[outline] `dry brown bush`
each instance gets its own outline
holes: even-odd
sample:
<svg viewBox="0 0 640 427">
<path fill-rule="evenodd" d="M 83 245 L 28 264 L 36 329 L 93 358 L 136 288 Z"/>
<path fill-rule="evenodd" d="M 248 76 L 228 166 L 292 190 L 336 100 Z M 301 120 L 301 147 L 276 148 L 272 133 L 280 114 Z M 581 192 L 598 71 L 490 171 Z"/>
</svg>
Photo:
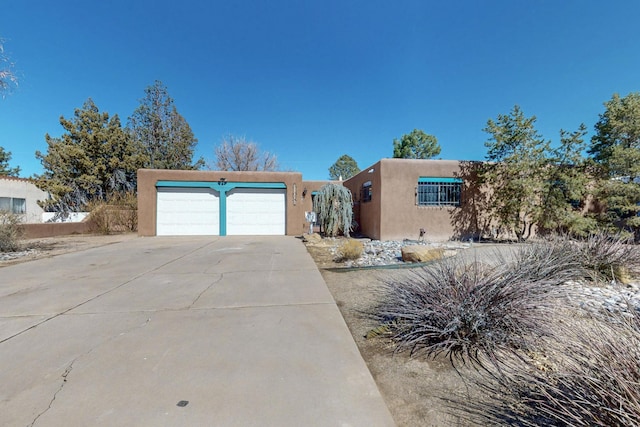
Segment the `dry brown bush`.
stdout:
<svg viewBox="0 0 640 427">
<path fill-rule="evenodd" d="M 137 198 L 135 193 L 130 192 L 111 196 L 107 202 L 99 202 L 91 203 L 88 207 L 90 213 L 88 221 L 90 222 L 91 230 L 102 234 L 106 234 L 137 231 Z"/>
<path fill-rule="evenodd" d="M 336 261 L 339 262 L 350 260 L 355 260 L 361 257 L 364 249 L 362 242 L 354 239 L 347 239 L 338 247 Z"/>
<path fill-rule="evenodd" d="M 20 240 L 23 235 L 23 230 L 20 225 L 21 221 L 20 216 L 0 209 L 0 252 L 13 252 L 21 249 Z"/>
</svg>

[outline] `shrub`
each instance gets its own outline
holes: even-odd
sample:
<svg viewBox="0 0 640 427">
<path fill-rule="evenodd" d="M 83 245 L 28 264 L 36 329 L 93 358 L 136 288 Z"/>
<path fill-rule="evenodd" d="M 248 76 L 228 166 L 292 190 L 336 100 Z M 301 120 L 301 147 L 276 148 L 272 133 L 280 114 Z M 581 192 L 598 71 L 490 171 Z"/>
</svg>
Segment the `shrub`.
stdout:
<svg viewBox="0 0 640 427">
<path fill-rule="evenodd" d="M 582 261 L 587 274 L 592 280 L 605 282 L 614 281 L 627 284 L 632 276 L 636 276 L 640 274 L 640 247 L 634 245 L 631 237 L 626 238 L 619 234 L 615 235 L 600 232 L 589 236 L 585 241 L 578 245 Z"/>
<path fill-rule="evenodd" d="M 314 199 L 313 206 L 314 211 L 318 213 L 318 221 L 327 237 L 337 237 L 340 233 L 348 237 L 352 227 L 352 207 L 353 203 L 351 191 L 342 185 L 329 183 L 320 188 Z"/>
<path fill-rule="evenodd" d="M 88 206 L 90 213 L 89 219 L 92 230 L 103 234 L 109 234 L 116 232 L 137 231 L 137 196 L 132 192 L 122 194 L 116 194 L 110 197 L 106 203 L 102 201 L 91 203 Z"/>
<path fill-rule="evenodd" d="M 23 230 L 20 224 L 21 221 L 20 216 L 0 209 L 0 252 L 13 252 L 21 249 L 20 240 L 23 236 Z"/>
<path fill-rule="evenodd" d="M 556 340 L 546 350 L 546 362 L 541 364 L 533 357 L 514 358 L 507 368 L 494 372 L 484 371 L 472 381 L 483 398 L 472 401 L 463 397 L 454 400 L 458 409 L 452 412 L 462 411 L 470 421 L 483 425 L 508 425 L 531 426 L 547 425 L 560 426 L 640 426 L 640 318 L 637 312 L 631 318 L 615 315 L 607 321 L 592 319 L 587 323 L 565 323 L 556 325 L 561 329 Z"/>
<path fill-rule="evenodd" d="M 364 249 L 363 242 L 353 239 L 346 240 L 338 247 L 336 261 L 339 262 L 350 260 L 355 260 L 361 257 Z"/>
<path fill-rule="evenodd" d="M 565 295 L 561 283 L 576 276 L 579 269 L 575 259 L 575 251 L 566 250 L 568 242 L 563 241 L 552 245 L 546 243 L 525 245 L 515 252 L 510 261 L 497 254 L 495 266 L 480 263 L 478 259 L 462 266 L 453 259 L 447 259 L 415 271 L 401 280 L 385 283 L 385 296 L 373 313 L 374 318 L 388 325 L 388 333 L 396 344 L 396 351 L 408 351 L 413 355 L 437 356 L 443 354 L 449 357 L 452 363 L 470 361 L 483 367 L 487 361 L 494 365 L 498 363 L 498 354 L 502 351 L 512 351 L 529 348 L 532 342 L 539 337 L 554 334 L 550 321 L 556 309 L 558 298 Z"/>
</svg>

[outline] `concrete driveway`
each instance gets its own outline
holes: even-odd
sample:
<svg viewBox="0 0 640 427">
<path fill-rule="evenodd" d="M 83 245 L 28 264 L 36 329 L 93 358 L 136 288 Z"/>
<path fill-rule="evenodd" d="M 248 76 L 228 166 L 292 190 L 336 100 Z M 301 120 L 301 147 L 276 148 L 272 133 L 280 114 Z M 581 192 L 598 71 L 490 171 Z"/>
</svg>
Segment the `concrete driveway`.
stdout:
<svg viewBox="0 0 640 427">
<path fill-rule="evenodd" d="M 293 237 L 158 237 L 137 239 L 59 256 L 0 268 L 0 426 L 388 426 L 394 423 L 322 278 L 302 243 Z"/>
</svg>

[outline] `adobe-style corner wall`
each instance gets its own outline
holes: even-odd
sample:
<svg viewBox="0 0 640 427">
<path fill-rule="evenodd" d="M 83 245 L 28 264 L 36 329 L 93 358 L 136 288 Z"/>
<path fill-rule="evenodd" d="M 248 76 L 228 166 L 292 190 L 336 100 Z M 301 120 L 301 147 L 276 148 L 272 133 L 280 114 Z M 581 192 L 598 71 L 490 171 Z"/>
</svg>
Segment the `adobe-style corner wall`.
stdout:
<svg viewBox="0 0 640 427">
<path fill-rule="evenodd" d="M 459 162 L 446 160 L 394 159 L 383 159 L 380 163 L 383 184 L 382 193 L 383 204 L 382 211 L 381 238 L 387 240 L 418 239 L 421 227 L 426 230 L 426 239 L 434 241 L 445 241 L 451 239 L 455 232 L 452 222 L 452 216 L 458 208 L 450 206 L 418 206 L 416 202 L 416 193 L 419 177 L 441 177 L 445 178 L 454 177 L 460 172 Z"/>
<path fill-rule="evenodd" d="M 382 204 L 386 202 L 381 197 L 381 190 L 382 186 L 380 166 L 382 162 L 378 162 L 362 171 L 344 182 L 344 186 L 348 188 L 352 194 L 354 202 L 353 210 L 354 214 L 354 219 L 358 225 L 356 232 L 361 233 L 372 239 L 377 239 L 382 240 L 381 232 L 382 212 Z M 363 200 L 363 184 L 371 182 L 371 200 L 367 201 Z"/>
<path fill-rule="evenodd" d="M 445 241 L 454 238 L 467 238 L 473 236 L 473 216 L 467 207 L 464 186 L 460 207 L 448 206 L 418 206 L 416 200 L 417 185 L 420 177 L 460 178 L 466 181 L 469 162 L 445 160 L 395 159 L 390 158 L 381 160 L 344 183 L 354 193 L 356 218 L 360 225 L 362 233 L 373 239 L 388 240 L 418 239 L 421 227 L 426 230 L 426 239 L 433 241 Z M 362 202 L 361 192 L 363 184 L 371 180 L 372 188 L 372 201 Z"/>
<path fill-rule="evenodd" d="M 286 188 L 286 235 L 299 235 L 304 232 L 306 199 L 302 197 L 303 188 L 302 175 L 296 172 L 257 172 L 215 171 L 166 170 L 150 169 L 139 169 L 138 174 L 138 235 L 143 236 L 156 236 L 156 210 L 157 204 L 156 185 L 157 181 L 183 181 L 216 182 L 223 178 L 228 182 L 248 182 L 283 183 Z"/>
</svg>

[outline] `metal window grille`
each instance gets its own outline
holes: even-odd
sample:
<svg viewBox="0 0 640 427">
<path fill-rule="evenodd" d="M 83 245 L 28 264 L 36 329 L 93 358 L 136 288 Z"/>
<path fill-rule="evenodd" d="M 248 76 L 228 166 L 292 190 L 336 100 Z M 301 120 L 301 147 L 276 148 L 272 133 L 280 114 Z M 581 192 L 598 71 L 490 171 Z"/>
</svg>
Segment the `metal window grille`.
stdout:
<svg viewBox="0 0 640 427">
<path fill-rule="evenodd" d="M 460 199 L 462 183 L 458 180 L 453 179 L 449 180 L 440 179 L 431 181 L 426 179 L 421 179 L 418 183 L 416 194 L 416 202 L 418 206 L 460 206 Z"/>
</svg>

